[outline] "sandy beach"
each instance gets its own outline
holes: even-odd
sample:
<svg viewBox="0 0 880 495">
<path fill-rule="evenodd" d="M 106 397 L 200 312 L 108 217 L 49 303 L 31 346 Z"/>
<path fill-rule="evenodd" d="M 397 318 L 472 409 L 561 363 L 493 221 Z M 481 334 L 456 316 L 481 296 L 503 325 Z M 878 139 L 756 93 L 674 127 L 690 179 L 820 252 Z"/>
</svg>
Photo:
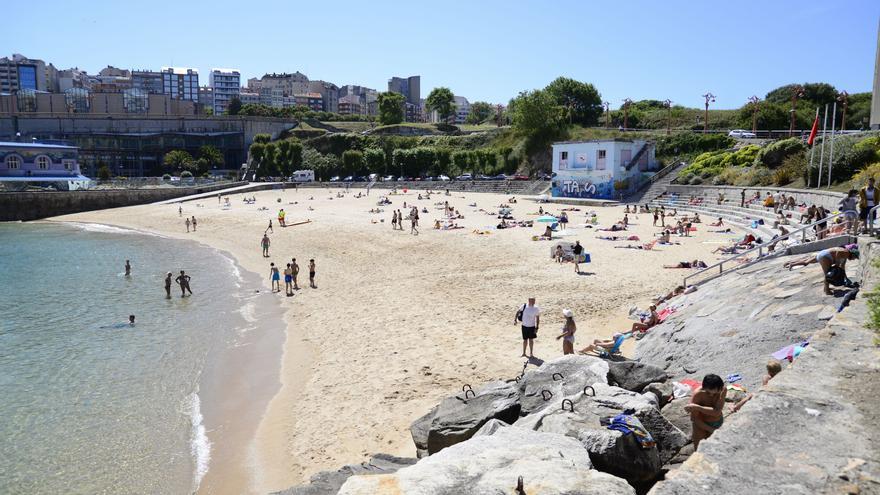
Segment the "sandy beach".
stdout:
<svg viewBox="0 0 880 495">
<path fill-rule="evenodd" d="M 464 385 L 514 377 L 523 370 L 520 329 L 514 322 L 515 310 L 532 295 L 543 312 L 534 354 L 541 360 L 561 356 L 561 341 L 555 339 L 563 323 L 562 308 L 571 308 L 577 321 L 576 350 L 594 338 L 629 329 L 628 313 L 632 306 L 646 307 L 654 295 L 668 292 L 693 270 L 665 269 L 661 265 L 700 259 L 710 264 L 718 258 L 709 252 L 736 236 L 709 232 L 706 218 L 691 237 L 672 237 L 681 245 L 659 246 L 651 251 L 614 248 L 649 241 L 659 229 L 651 226 L 651 216 L 630 214 L 629 232 L 600 232 L 584 226 L 588 211 L 596 211 L 602 228 L 623 217 L 623 207 L 591 208 L 571 212 L 565 242 L 579 240 L 593 259 L 578 276 L 570 263 L 556 264 L 550 257 L 552 242 L 532 240 L 546 225 L 537 223 L 531 228 L 493 229 L 500 220 L 479 210 L 495 211 L 510 198 L 501 195 L 455 193 L 418 200 L 416 192 L 388 196 L 394 204 L 378 207 L 375 201 L 388 191 L 373 190 L 369 197 L 356 198 L 357 189 L 338 199 L 337 190 L 309 189 L 247 193 L 258 201 L 245 205 L 242 194 L 230 195 L 231 207 L 224 210 L 215 198 L 183 203 L 183 214 L 198 217 L 198 232 L 187 233 L 177 205 L 148 205 L 63 216 L 54 220 L 103 223 L 149 231 L 198 242 L 227 251 L 247 270 L 264 277 L 260 291 L 269 290 L 269 262 L 282 268 L 294 256 L 300 266 L 299 289 L 293 297 L 275 294 L 285 311 L 286 336 L 281 363 L 265 363 L 280 370 L 280 390 L 270 402 L 249 442 L 237 443 L 236 453 L 215 452 L 201 491 L 207 493 L 264 493 L 299 484 L 317 471 L 361 461 L 376 452 L 415 456 L 408 425 L 440 400 Z M 420 215 L 420 235 L 411 235 L 408 221 L 402 231 L 391 228 L 392 208 L 404 211 L 403 202 L 429 209 Z M 433 230 L 433 222 L 443 214 L 434 203 L 447 201 L 463 215 L 459 230 Z M 516 219 L 536 220 L 539 204 L 521 199 L 510 207 Z M 261 256 L 260 238 L 272 218 L 270 258 Z M 308 288 L 308 259 L 317 260 L 317 289 Z M 641 242 L 597 240 L 596 235 L 639 235 Z M 281 229 L 276 220 L 279 207 L 287 211 L 287 223 L 310 222 Z M 558 214 L 566 205 L 544 205 L 545 210 Z M 383 208 L 384 213 L 369 213 L 371 208 Z"/>
</svg>

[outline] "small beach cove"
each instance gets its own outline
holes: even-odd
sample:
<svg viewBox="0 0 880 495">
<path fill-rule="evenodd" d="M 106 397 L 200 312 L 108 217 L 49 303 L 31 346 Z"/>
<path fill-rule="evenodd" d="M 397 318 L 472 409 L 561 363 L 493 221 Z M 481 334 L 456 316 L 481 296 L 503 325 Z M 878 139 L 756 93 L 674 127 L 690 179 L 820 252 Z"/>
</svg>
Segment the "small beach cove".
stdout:
<svg viewBox="0 0 880 495">
<path fill-rule="evenodd" d="M 631 306 L 645 307 L 652 296 L 670 291 L 688 270 L 664 270 L 661 265 L 699 258 L 712 263 L 711 249 L 733 237 L 707 233 L 704 225 L 691 238 L 673 239 L 682 243 L 653 251 L 614 249 L 618 243 L 596 239 L 597 231 L 583 227 L 589 207 L 570 213 L 568 241 L 580 240 L 594 259 L 576 275 L 571 264 L 555 264 L 550 258 L 551 242 L 532 242 L 540 227 L 494 230 L 497 219 L 480 211 L 508 201 L 508 197 L 488 194 L 437 194 L 419 201 L 416 192 L 389 197 L 394 203 L 379 214 L 369 213 L 381 192 L 374 190 L 370 198 L 355 198 L 356 190 L 341 199 L 324 189 L 255 192 L 257 204 L 244 204 L 241 194 L 230 195 L 231 207 L 226 209 L 213 198 L 183 203 L 183 214 L 198 217 L 198 232 L 187 234 L 176 205 L 150 205 L 64 216 L 57 219 L 121 225 L 180 239 L 192 239 L 229 253 L 248 271 L 258 274 L 261 291 L 269 290 L 269 261 L 283 268 L 295 256 L 300 267 L 299 289 L 292 298 L 274 293 L 285 313 L 286 335 L 281 360 L 280 387 L 267 406 L 251 443 L 230 443 L 231 452 L 214 445 L 210 468 L 201 485 L 204 493 L 264 493 L 297 484 L 316 471 L 362 460 L 376 452 L 414 456 L 408 425 L 440 399 L 465 384 L 510 378 L 522 372 L 519 329 L 513 322 L 516 307 L 532 294 L 542 309 L 542 322 L 534 352 L 540 360 L 561 355 L 558 336 L 563 307 L 573 309 L 578 326 L 576 349 L 632 323 L 626 317 Z M 390 229 L 391 208 L 403 209 L 403 202 L 425 208 L 420 235 Z M 431 230 L 437 203 L 447 200 L 463 214 L 460 231 Z M 646 243 L 655 233 L 649 215 L 630 215 L 631 231 Z M 511 206 L 516 219 L 534 219 L 538 204 L 523 200 Z M 622 208 L 595 208 L 602 227 L 622 218 Z M 272 218 L 270 258 L 260 256 L 260 239 Z M 318 289 L 308 289 L 307 268 L 309 258 L 316 258 Z M 308 224 L 279 228 L 275 215 L 283 206 L 289 224 L 310 220 Z M 257 383 L 240 382 L 242 387 L 258 385 L 273 378 L 264 374 Z M 227 461 L 242 468 L 222 471 L 218 466 Z M 236 373 L 228 369 L 220 382 L 229 384 Z M 549 209 L 557 213 L 565 206 L 553 205 Z M 472 234 L 474 229 L 488 231 L 488 235 Z"/>
</svg>

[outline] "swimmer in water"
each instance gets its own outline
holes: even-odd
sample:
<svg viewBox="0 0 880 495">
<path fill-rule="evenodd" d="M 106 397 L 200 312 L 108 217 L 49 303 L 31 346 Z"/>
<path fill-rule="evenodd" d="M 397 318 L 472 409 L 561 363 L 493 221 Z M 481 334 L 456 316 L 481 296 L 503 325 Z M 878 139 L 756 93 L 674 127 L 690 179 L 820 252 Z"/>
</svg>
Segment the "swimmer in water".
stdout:
<svg viewBox="0 0 880 495">
<path fill-rule="evenodd" d="M 191 277 L 185 274 L 185 271 L 181 270 L 179 276 L 174 280 L 179 284 L 182 293 L 180 297 L 185 297 L 187 290 L 191 296 L 192 292 L 189 284 Z"/>
<path fill-rule="evenodd" d="M 135 325 L 135 315 L 130 315 L 129 318 L 129 325 L 130 327 L 134 327 Z"/>
<path fill-rule="evenodd" d="M 165 280 L 166 299 L 170 299 L 171 297 L 172 273 L 173 272 L 167 272 L 167 274 Z"/>
</svg>

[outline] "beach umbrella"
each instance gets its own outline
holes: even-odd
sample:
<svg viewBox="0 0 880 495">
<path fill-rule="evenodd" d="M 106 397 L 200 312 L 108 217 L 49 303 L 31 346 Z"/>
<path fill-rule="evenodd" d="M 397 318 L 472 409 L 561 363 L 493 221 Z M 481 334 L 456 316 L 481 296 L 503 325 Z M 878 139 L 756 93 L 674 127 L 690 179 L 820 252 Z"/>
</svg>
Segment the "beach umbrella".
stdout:
<svg viewBox="0 0 880 495">
<path fill-rule="evenodd" d="M 544 215 L 539 217 L 538 217 L 536 221 L 539 222 L 549 223 L 552 222 L 558 222 L 557 218 L 551 215 Z"/>
</svg>

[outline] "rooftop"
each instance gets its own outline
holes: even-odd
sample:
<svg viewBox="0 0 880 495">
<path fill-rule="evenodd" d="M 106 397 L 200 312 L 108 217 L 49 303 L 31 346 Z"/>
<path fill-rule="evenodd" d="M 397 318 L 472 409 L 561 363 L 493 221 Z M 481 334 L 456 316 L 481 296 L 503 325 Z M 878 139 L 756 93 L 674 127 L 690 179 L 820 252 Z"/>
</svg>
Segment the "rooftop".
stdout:
<svg viewBox="0 0 880 495">
<path fill-rule="evenodd" d="M 551 143 L 554 145 L 581 144 L 592 143 L 603 143 L 616 142 L 631 143 L 637 141 L 645 141 L 647 140 L 638 139 L 612 138 L 607 139 L 580 140 L 566 141 L 562 141 Z"/>
<path fill-rule="evenodd" d="M 36 143 L 22 142 L 18 142 L 0 141 L 0 147 L 23 147 L 45 149 L 78 149 L 74 146 L 51 144 Z"/>
</svg>

